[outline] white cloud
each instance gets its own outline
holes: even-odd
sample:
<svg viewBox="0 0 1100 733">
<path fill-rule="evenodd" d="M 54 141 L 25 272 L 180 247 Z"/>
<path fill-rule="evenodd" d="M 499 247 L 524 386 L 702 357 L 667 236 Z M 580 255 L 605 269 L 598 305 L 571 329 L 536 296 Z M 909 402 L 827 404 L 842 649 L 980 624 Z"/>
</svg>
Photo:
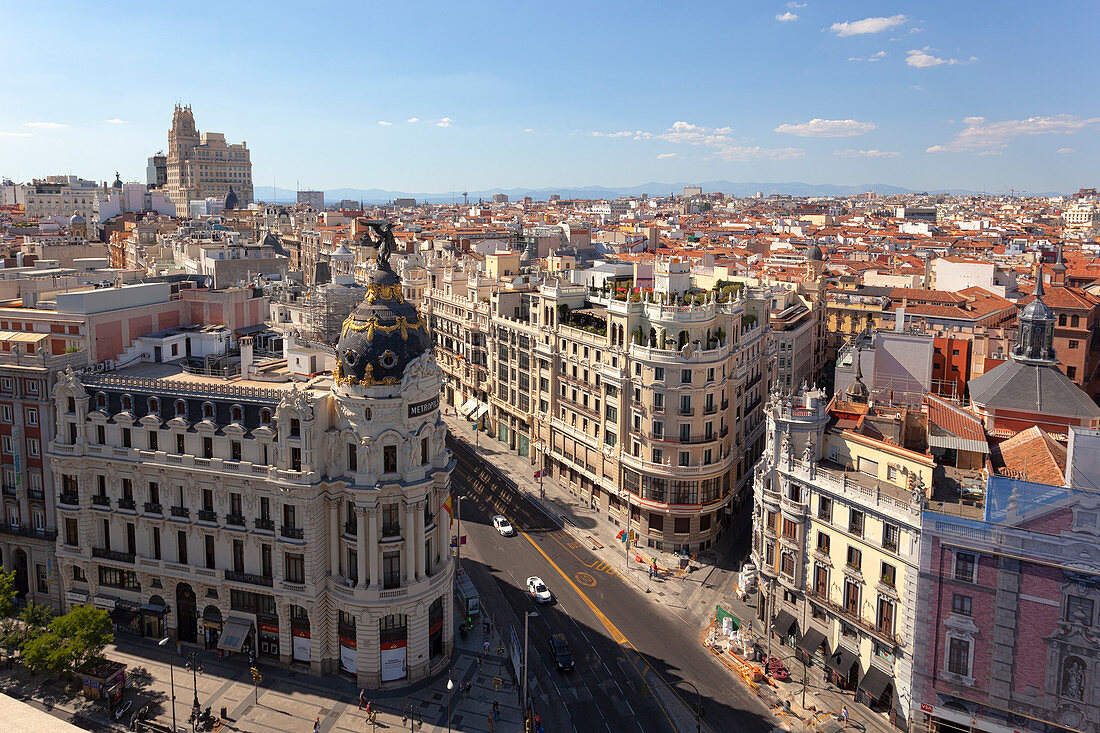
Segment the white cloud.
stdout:
<svg viewBox="0 0 1100 733">
<path fill-rule="evenodd" d="M 847 61 L 864 62 L 876 62 L 886 57 L 886 53 L 883 49 L 866 57 L 849 57 Z"/>
<path fill-rule="evenodd" d="M 999 154 L 1015 137 L 1036 135 L 1057 134 L 1069 135 L 1100 125 L 1100 117 L 1085 118 L 1064 114 L 1050 116 L 1034 117 L 1021 120 L 1010 120 L 991 122 L 980 116 L 965 117 L 962 122 L 968 126 L 956 135 L 955 139 L 948 143 L 929 147 L 926 152 L 932 153 L 955 152 L 968 152 L 976 155 Z"/>
<path fill-rule="evenodd" d="M 119 118 L 112 118 L 105 121 L 110 124 L 126 124 L 126 121 Z"/>
<path fill-rule="evenodd" d="M 799 16 L 797 14 L 788 11 L 781 14 L 777 14 L 775 17 L 776 20 L 780 22 L 790 22 L 797 21 Z"/>
<path fill-rule="evenodd" d="M 58 129 L 67 127 L 66 124 L 51 122 L 29 122 L 24 124 L 25 126 L 34 128 L 49 129 Z"/>
<path fill-rule="evenodd" d="M 0 137 L 30 137 L 34 135 L 32 133 L 24 132 L 14 132 L 0 131 Z"/>
<path fill-rule="evenodd" d="M 420 122 L 419 118 L 414 116 L 415 117 L 411 117 L 406 120 L 407 123 L 412 123 L 414 124 Z"/>
<path fill-rule="evenodd" d="M 632 137 L 637 134 L 636 132 L 626 131 L 621 131 L 609 133 L 595 131 L 590 133 L 591 136 L 596 137 L 619 138 Z"/>
<path fill-rule="evenodd" d="M 657 159 L 666 159 L 676 157 L 677 153 L 662 153 L 657 155 Z"/>
<path fill-rule="evenodd" d="M 928 68 L 945 64 L 950 65 L 957 65 L 969 63 L 977 61 L 977 56 L 972 56 L 967 59 L 963 60 L 951 58 L 943 58 L 937 57 L 930 53 L 932 49 L 926 47 L 923 49 L 912 49 L 907 51 L 906 64 L 915 68 Z"/>
<path fill-rule="evenodd" d="M 438 125 L 436 126 L 445 128 L 451 126 L 453 122 L 453 118 L 445 117 L 435 124 Z"/>
<path fill-rule="evenodd" d="M 526 128 L 522 131 L 525 133 L 533 133 L 533 129 L 531 128 Z"/>
<path fill-rule="evenodd" d="M 798 9 L 806 7 L 806 2 L 798 2 L 793 0 L 787 3 L 786 7 L 790 9 Z"/>
<path fill-rule="evenodd" d="M 391 126 L 392 124 L 391 122 L 385 121 L 379 121 L 378 124 L 380 126 Z"/>
<path fill-rule="evenodd" d="M 861 135 L 876 129 L 876 124 L 869 122 L 861 122 L 850 119 L 844 120 L 830 120 L 815 118 L 808 122 L 793 124 L 783 124 L 775 128 L 775 132 L 795 135 L 803 137 L 847 137 Z"/>
<path fill-rule="evenodd" d="M 769 149 L 758 146 L 746 147 L 735 146 L 721 149 L 716 152 L 717 157 L 728 162 L 742 162 L 758 160 L 787 160 L 799 158 L 805 154 L 803 149 L 789 147 Z"/>
<path fill-rule="evenodd" d="M 857 149 L 848 149 L 844 150 L 837 150 L 832 154 L 837 157 L 846 158 L 896 158 L 901 157 L 901 153 L 894 151 L 886 151 L 874 149 L 861 150 Z"/>
<path fill-rule="evenodd" d="M 1059 154 L 1071 154 L 1076 152 L 1075 148 L 1068 147 L 1064 147 L 1055 151 Z"/>
<path fill-rule="evenodd" d="M 899 14 L 894 16 L 884 17 L 871 17 L 860 20 L 834 23 L 829 29 L 841 37 L 856 35 L 878 33 L 903 25 L 907 20 L 907 16 Z"/>
</svg>

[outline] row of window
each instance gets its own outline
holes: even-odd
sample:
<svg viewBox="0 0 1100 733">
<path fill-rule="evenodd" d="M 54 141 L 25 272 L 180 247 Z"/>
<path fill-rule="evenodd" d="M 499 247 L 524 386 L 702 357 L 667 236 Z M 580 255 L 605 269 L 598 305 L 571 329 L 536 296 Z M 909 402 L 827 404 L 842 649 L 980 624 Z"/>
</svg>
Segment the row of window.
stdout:
<svg viewBox="0 0 1100 733">
<path fill-rule="evenodd" d="M 158 415 L 160 411 L 160 398 L 153 396 L 146 399 L 146 414 Z M 186 417 L 188 413 L 188 402 L 181 399 L 175 401 L 173 407 L 173 413 L 175 417 Z M 235 404 L 230 407 L 230 418 L 232 423 L 241 423 L 244 415 L 244 409 L 240 404 Z M 94 408 L 98 410 L 106 410 L 108 405 L 108 395 L 103 392 L 97 392 L 94 398 Z M 128 394 L 123 394 L 120 399 L 123 412 L 134 412 L 134 398 Z M 203 402 L 201 408 L 202 419 L 213 419 L 215 415 L 215 407 L 213 403 Z M 270 425 L 272 420 L 272 411 L 268 408 L 261 408 L 260 413 L 260 425 Z M 301 427 L 294 425 L 300 421 L 291 418 L 292 428 L 290 435 L 297 436 Z M 68 412 L 75 412 L 75 403 L 73 398 L 69 398 Z"/>
</svg>

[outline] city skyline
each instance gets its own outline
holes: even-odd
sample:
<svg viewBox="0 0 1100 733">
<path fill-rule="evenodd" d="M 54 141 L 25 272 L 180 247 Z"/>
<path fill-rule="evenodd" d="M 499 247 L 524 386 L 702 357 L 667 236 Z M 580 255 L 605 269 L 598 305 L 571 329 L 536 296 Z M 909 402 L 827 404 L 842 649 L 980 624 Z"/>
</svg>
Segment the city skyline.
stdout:
<svg viewBox="0 0 1100 733">
<path fill-rule="evenodd" d="M 223 6 L 104 8 L 95 18 L 68 11 L 68 2 L 11 13 L 13 74 L 0 95 L 0 174 L 24 180 L 62 172 L 102 180 L 119 170 L 125 180 L 143 180 L 146 157 L 166 148 L 173 102 L 192 104 L 200 131 L 216 130 L 253 151 L 256 187 L 361 188 L 425 191 L 527 187 L 626 186 L 661 180 L 799 181 L 841 185 L 881 183 L 918 190 L 1071 191 L 1094 184 L 1092 164 L 1100 151 L 1100 111 L 1094 98 L 1081 94 L 1077 66 L 1097 25 L 1098 9 L 1085 3 L 1045 7 L 1042 16 L 998 4 L 997 28 L 989 24 L 990 5 L 965 6 L 852 3 L 836 8 L 813 2 L 777 2 L 736 8 L 707 3 L 677 14 L 649 4 L 624 12 L 561 5 L 553 15 L 498 5 L 478 11 L 439 5 L 320 10 L 316 23 L 302 23 L 298 6 L 275 5 L 263 16 Z M 144 61 L 128 67 L 113 85 L 97 63 L 52 66 L 31 63 L 42 37 L 52 37 L 74 59 L 102 54 L 105 36 L 183 52 L 187 63 L 166 74 Z M 212 21 L 237 29 L 230 37 L 196 31 Z"/>
</svg>

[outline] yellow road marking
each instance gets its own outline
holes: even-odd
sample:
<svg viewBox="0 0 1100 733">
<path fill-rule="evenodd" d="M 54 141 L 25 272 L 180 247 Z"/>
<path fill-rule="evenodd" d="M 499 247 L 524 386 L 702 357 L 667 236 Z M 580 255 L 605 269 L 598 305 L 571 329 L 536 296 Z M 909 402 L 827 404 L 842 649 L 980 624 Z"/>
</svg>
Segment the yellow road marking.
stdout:
<svg viewBox="0 0 1100 733">
<path fill-rule="evenodd" d="M 605 628 L 615 642 L 626 650 L 633 650 L 634 655 L 626 654 L 628 660 L 634 669 L 644 681 L 646 677 L 646 672 L 635 664 L 632 657 L 636 655 L 643 665 L 664 682 L 663 678 L 649 664 L 633 645 L 575 583 L 526 532 L 521 531 L 522 536 L 530 543 L 573 589 L 593 613 Z M 673 730 L 678 730 L 673 722 L 669 713 L 658 696 L 654 694 L 654 699 L 661 709 Z M 682 699 L 674 688 L 668 687 L 677 697 L 683 703 Z"/>
</svg>

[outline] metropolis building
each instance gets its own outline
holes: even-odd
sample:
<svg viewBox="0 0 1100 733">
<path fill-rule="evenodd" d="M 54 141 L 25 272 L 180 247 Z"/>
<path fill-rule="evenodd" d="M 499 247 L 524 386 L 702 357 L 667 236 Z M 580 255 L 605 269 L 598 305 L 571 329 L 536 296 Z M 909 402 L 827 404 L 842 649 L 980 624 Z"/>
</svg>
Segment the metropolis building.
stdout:
<svg viewBox="0 0 1100 733">
<path fill-rule="evenodd" d="M 438 408 L 439 373 L 424 320 L 402 296 L 400 280 L 384 256 L 371 276 L 367 298 L 343 324 L 334 371 L 299 385 L 278 371 L 251 365 L 251 344 L 243 337 L 241 378 L 225 379 L 194 374 L 179 362 L 145 362 L 109 374 L 64 374 L 53 391 L 58 427 L 50 449 L 55 485 L 59 487 L 57 557 L 65 609 L 85 602 L 109 610 L 118 630 L 153 637 L 169 634 L 187 643 L 234 652 L 253 650 L 264 660 L 300 666 L 315 674 L 344 673 L 367 689 L 419 680 L 446 666 L 453 646 L 453 565 L 448 544 L 450 457 Z"/>
</svg>

